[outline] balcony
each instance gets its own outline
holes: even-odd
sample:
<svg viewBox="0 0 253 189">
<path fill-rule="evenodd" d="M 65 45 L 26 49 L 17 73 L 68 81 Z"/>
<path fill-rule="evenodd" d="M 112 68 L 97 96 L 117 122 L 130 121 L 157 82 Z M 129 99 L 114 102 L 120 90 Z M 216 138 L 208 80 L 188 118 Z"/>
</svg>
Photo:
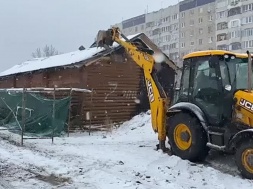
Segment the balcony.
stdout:
<svg viewBox="0 0 253 189">
<path fill-rule="evenodd" d="M 226 22 L 221 22 L 217 24 L 217 30 L 221 30 L 229 28 L 228 27 L 228 23 Z"/>
<path fill-rule="evenodd" d="M 223 34 L 218 34 L 217 37 L 217 42 L 224 41 L 228 39 L 228 35 L 225 33 L 221 33 Z"/>
<path fill-rule="evenodd" d="M 233 42 L 235 43 L 231 43 L 229 46 L 229 50 L 235 51 L 236 50 L 240 50 L 242 47 L 240 42 Z"/>
<path fill-rule="evenodd" d="M 153 30 L 152 33 L 153 37 L 155 35 L 160 35 L 161 33 L 161 28 L 157 28 Z"/>
<path fill-rule="evenodd" d="M 240 14 L 241 14 L 241 7 L 237 6 L 239 7 L 231 8 L 228 12 L 228 17 L 234 16 Z"/>
</svg>

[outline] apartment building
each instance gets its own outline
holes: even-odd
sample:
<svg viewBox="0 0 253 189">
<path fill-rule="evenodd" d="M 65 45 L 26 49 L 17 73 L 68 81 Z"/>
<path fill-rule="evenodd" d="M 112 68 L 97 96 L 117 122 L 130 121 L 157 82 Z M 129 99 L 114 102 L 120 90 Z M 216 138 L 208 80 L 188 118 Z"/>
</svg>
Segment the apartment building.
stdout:
<svg viewBox="0 0 253 189">
<path fill-rule="evenodd" d="M 251 48 L 253 48 L 253 14 L 252 16 L 253 10 L 253 0 L 217 0 L 216 3 L 216 40 L 217 40 L 216 44 L 218 49 L 230 50 L 236 52 L 245 52 Z"/>
<path fill-rule="evenodd" d="M 179 40 L 180 44 L 179 49 L 181 59 L 184 55 L 194 51 L 202 50 L 215 49 L 216 47 L 215 40 L 215 34 L 216 30 L 215 25 L 215 0 L 186 0 L 179 3 L 179 20 L 180 26 L 179 33 L 180 31 Z M 181 60 L 179 64 L 183 64 Z M 178 65 L 181 66 L 183 65 Z"/>
<path fill-rule="evenodd" d="M 125 20 L 120 23 L 113 25 L 120 28 L 125 35 L 131 35 L 142 32 L 146 34 L 152 41 L 170 57 L 173 61 L 177 62 L 179 59 L 179 4 L 173 5 L 166 8 L 162 9 L 142 15 Z"/>
<path fill-rule="evenodd" d="M 179 5 L 177 4 L 160 10 L 156 12 L 153 12 L 146 14 L 146 30 L 147 34 L 155 44 L 167 54 L 173 61 L 177 62 L 179 59 Z"/>
<path fill-rule="evenodd" d="M 242 51 L 240 52 L 245 52 L 248 50 L 251 52 L 253 52 L 252 47 L 253 49 L 253 0 L 245 0 L 241 2 L 241 10 L 242 14 L 241 21 L 242 24 L 241 29 L 241 43 Z"/>
<path fill-rule="evenodd" d="M 113 26 L 118 27 L 119 27 L 124 34 L 127 35 L 133 35 L 139 33 L 146 33 L 145 31 L 146 19 L 146 15 L 144 14 L 142 15 L 141 15 L 125 20 L 120 23 L 118 23 Z"/>
<path fill-rule="evenodd" d="M 130 35 L 142 32 L 144 33 L 161 49 L 180 67 L 182 66 L 182 58 L 184 55 L 193 51 L 201 50 L 216 49 L 216 25 L 215 16 L 216 6 L 215 0 L 184 0 L 175 5 L 170 6 L 166 8 L 161 9 L 158 11 L 148 13 L 126 20 L 125 20 L 120 23 L 115 25 L 119 27 L 126 35 Z"/>
</svg>

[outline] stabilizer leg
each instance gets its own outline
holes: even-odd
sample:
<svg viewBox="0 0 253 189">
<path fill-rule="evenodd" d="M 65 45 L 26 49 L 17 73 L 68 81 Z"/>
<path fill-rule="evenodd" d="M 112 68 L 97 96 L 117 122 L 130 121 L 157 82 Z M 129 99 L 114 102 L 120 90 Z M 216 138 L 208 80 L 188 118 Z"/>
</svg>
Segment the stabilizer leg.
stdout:
<svg viewBox="0 0 253 189">
<path fill-rule="evenodd" d="M 172 153 L 170 149 L 168 148 L 166 148 L 165 141 L 163 140 L 159 140 L 159 144 L 155 145 L 157 146 L 157 150 L 161 149 L 163 152 L 169 154 L 167 155 L 172 155 Z"/>
</svg>

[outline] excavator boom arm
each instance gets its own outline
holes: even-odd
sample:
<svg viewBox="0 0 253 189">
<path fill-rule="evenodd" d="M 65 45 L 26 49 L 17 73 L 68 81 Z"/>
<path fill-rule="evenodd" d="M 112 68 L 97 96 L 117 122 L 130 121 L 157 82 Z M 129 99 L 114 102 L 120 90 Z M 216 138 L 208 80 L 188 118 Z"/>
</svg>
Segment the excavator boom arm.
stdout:
<svg viewBox="0 0 253 189">
<path fill-rule="evenodd" d="M 159 146 L 160 150 L 165 148 L 166 132 L 166 115 L 167 109 L 168 99 L 156 76 L 156 70 L 154 67 L 155 61 L 152 55 L 151 55 L 146 52 L 141 50 L 140 48 L 128 41 L 124 35 L 125 40 L 120 39 L 120 32 L 118 28 L 113 28 L 106 31 L 100 30 L 97 36 L 97 47 L 103 47 L 108 48 L 108 46 L 112 46 L 114 41 L 120 45 L 125 48 L 126 51 L 139 67 L 140 67 L 144 70 L 144 74 L 148 95 L 150 105 L 151 113 L 151 118 L 153 130 L 158 133 Z"/>
</svg>

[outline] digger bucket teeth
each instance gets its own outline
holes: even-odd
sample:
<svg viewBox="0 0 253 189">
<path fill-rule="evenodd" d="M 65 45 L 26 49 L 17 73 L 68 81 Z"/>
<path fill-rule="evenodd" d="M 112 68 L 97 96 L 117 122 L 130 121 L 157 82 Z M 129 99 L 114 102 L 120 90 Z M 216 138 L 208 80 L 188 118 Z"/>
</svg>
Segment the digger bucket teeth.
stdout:
<svg viewBox="0 0 253 189">
<path fill-rule="evenodd" d="M 112 46 L 113 44 L 112 34 L 112 30 L 100 30 L 97 35 L 97 37 L 96 41 L 97 47 L 105 47 Z"/>
</svg>

